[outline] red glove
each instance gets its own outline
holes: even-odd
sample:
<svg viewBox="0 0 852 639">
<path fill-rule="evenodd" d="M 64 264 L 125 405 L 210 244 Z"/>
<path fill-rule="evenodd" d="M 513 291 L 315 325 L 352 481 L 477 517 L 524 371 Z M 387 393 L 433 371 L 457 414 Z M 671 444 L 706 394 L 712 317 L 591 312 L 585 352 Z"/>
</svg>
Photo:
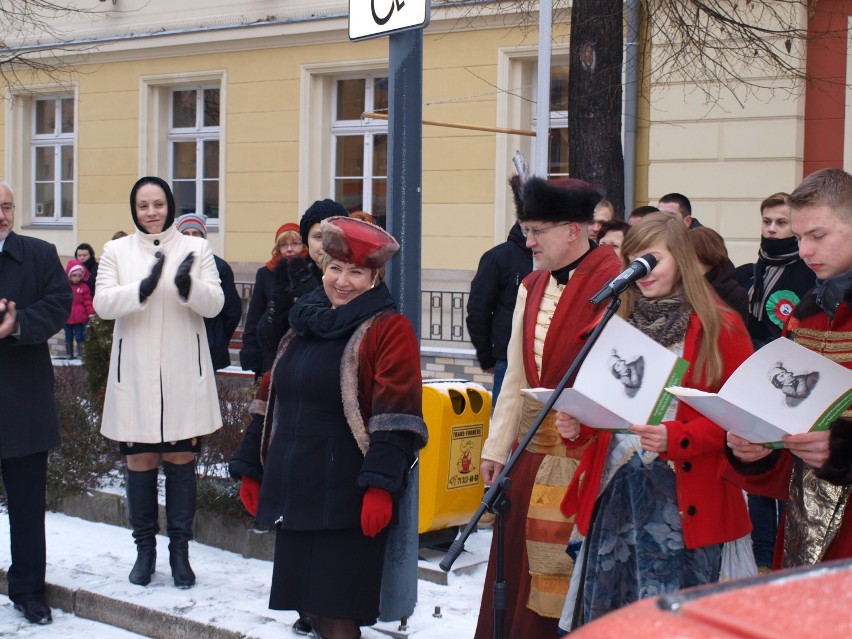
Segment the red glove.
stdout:
<svg viewBox="0 0 852 639">
<path fill-rule="evenodd" d="M 378 534 L 389 524 L 392 514 L 393 502 L 390 493 L 384 490 L 370 486 L 365 493 L 363 498 L 361 516 L 361 527 L 364 535 L 370 537 L 374 537 Z"/>
<path fill-rule="evenodd" d="M 240 498 L 245 508 L 253 517 L 256 516 L 259 501 L 260 483 L 257 481 L 247 476 L 241 477 L 240 494 Z"/>
</svg>

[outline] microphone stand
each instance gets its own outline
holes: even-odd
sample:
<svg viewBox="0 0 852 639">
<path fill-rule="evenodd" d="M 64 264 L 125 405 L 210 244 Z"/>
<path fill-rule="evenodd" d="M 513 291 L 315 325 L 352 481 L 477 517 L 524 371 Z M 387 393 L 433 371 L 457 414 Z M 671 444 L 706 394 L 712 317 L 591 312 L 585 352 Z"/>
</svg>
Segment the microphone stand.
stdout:
<svg viewBox="0 0 852 639">
<path fill-rule="evenodd" d="M 495 534 L 496 552 L 495 581 L 493 591 L 494 639 L 504 639 L 504 615 L 506 607 L 506 596 L 504 576 L 505 565 L 504 548 L 504 515 L 510 510 L 511 502 L 507 493 L 511 487 L 511 479 L 508 475 L 535 435 L 559 396 L 574 376 L 604 328 L 622 303 L 619 295 L 615 294 L 598 324 L 594 329 L 543 407 L 525 436 L 512 453 L 500 473 L 485 494 L 479 507 L 466 527 L 452 543 L 444 558 L 438 566 L 447 573 L 464 549 L 464 544 L 486 511 L 495 514 Z"/>
</svg>

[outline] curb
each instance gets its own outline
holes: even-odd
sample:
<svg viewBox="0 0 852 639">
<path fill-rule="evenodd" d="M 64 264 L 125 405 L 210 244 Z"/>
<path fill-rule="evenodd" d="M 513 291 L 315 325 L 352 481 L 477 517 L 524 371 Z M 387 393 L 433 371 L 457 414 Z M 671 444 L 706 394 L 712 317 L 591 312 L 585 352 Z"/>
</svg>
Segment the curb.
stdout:
<svg viewBox="0 0 852 639">
<path fill-rule="evenodd" d="M 123 600 L 110 597 L 85 589 L 73 589 L 55 584 L 47 583 L 45 594 L 46 603 L 52 608 L 57 608 L 80 617 L 156 639 L 194 639 L 200 637 L 207 639 L 254 639 L 253 637 L 164 612 L 140 606 Z M 8 596 L 7 577 L 7 570 L 0 568 L 0 593 Z"/>
</svg>

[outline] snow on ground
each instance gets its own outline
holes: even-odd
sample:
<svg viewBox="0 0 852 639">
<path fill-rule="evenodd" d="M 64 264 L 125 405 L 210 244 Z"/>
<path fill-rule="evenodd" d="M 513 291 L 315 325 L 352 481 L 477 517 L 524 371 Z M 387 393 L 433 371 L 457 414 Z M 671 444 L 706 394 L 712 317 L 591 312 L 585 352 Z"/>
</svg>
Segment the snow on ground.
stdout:
<svg viewBox="0 0 852 639">
<path fill-rule="evenodd" d="M 260 639 L 279 639 L 296 618 L 295 612 L 269 611 L 267 603 L 272 566 L 271 562 L 244 558 L 237 554 L 192 542 L 190 548 L 191 561 L 198 578 L 197 586 L 187 591 L 173 587 L 168 565 L 167 537 L 158 536 L 158 569 L 148 587 L 134 586 L 126 579 L 136 554 L 129 529 L 86 521 L 53 512 L 47 514 L 48 553 L 47 582 L 75 589 L 82 588 L 113 598 L 235 631 Z M 483 560 L 470 574 L 449 574 L 447 586 L 420 580 L 418 586 L 418 604 L 409 622 L 408 634 L 415 639 L 466 639 L 474 635 L 485 574 L 485 562 L 491 541 L 491 530 L 481 530 L 468 539 L 465 552 L 456 563 L 457 568 Z M 44 627 L 34 626 L 26 622 L 7 599 L 0 597 L 0 636 L 68 638 L 90 635 L 105 639 L 133 637 L 137 635 L 91 622 L 54 609 L 54 624 Z M 0 514 L 0 565 L 8 568 L 10 562 L 7 514 Z M 397 630 L 398 623 L 381 623 L 376 627 L 363 629 L 363 639 L 387 638 L 378 628 Z M 444 555 L 437 553 L 426 562 L 438 570 L 437 563 Z M 440 607 L 440 617 L 434 616 L 436 607 Z"/>
</svg>

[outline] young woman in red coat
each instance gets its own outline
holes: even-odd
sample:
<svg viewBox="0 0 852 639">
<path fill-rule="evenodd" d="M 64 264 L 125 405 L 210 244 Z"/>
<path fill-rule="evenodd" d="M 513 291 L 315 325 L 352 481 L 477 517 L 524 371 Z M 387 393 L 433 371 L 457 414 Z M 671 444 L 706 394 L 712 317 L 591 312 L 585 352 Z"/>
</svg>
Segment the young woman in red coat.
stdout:
<svg viewBox="0 0 852 639">
<path fill-rule="evenodd" d="M 588 445 L 561 507 L 565 516 L 575 516 L 578 529 L 586 536 L 560 627 L 570 629 L 639 599 L 719 580 L 723 544 L 745 536 L 751 529 L 743 493 L 732 484 L 718 477 L 724 459 L 725 431 L 684 404 L 674 401 L 661 425 L 636 424 L 625 434 L 594 430 L 594 424 L 581 424 L 568 414 L 559 413 L 556 425 L 568 448 Z M 715 392 L 752 351 L 750 338 L 739 316 L 720 301 L 704 279 L 687 230 L 680 220 L 665 214 L 650 214 L 629 231 L 622 246 L 623 265 L 649 252 L 659 260 L 654 270 L 625 291 L 618 315 L 691 363 L 682 385 Z"/>
</svg>

